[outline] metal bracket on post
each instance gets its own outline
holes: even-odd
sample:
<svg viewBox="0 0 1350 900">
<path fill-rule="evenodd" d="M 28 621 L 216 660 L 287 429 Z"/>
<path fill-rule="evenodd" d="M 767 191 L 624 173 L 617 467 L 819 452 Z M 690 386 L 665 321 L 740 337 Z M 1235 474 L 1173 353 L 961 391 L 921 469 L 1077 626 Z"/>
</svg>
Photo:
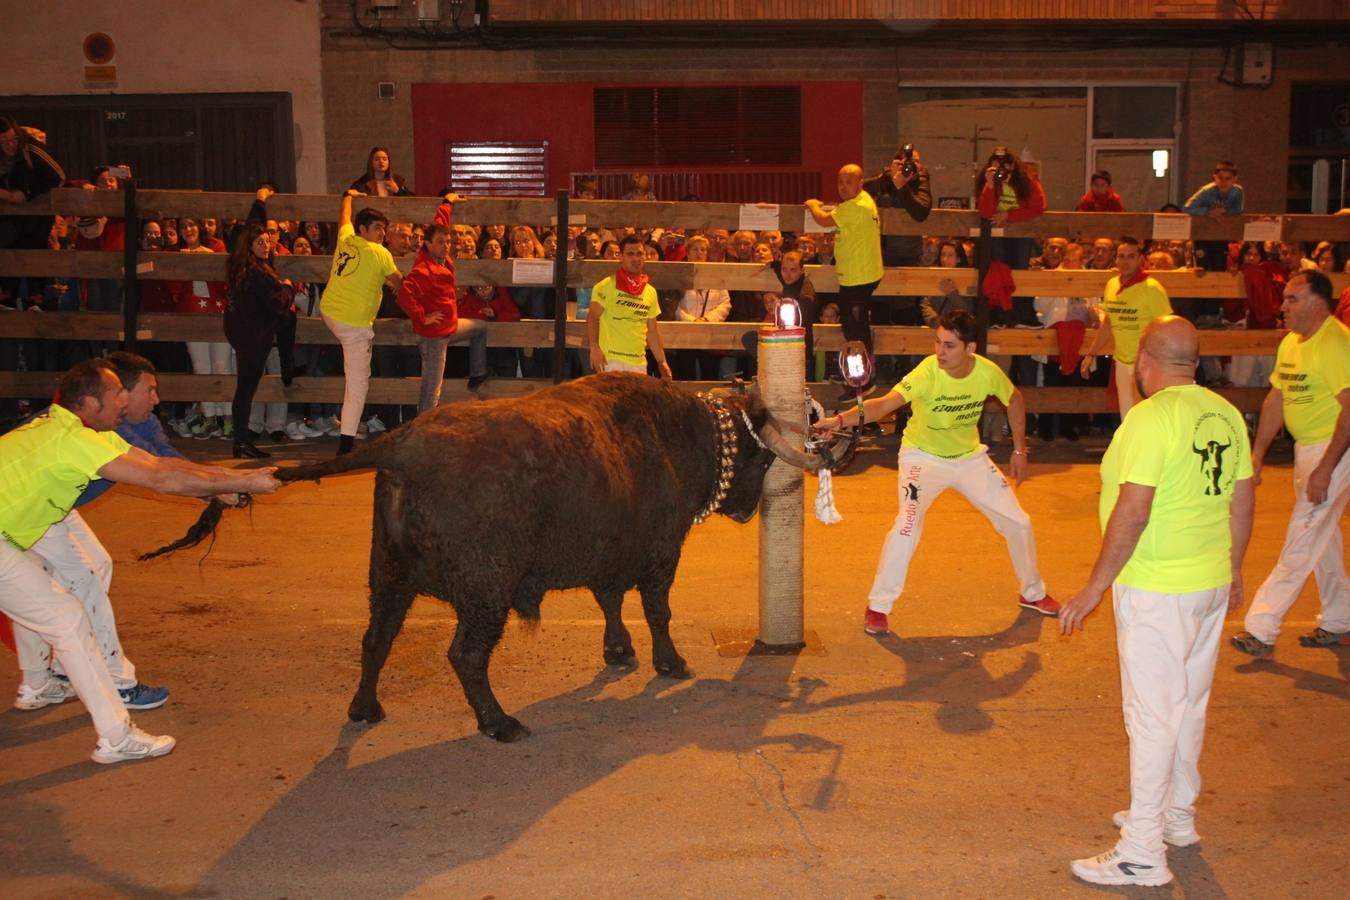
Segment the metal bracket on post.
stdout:
<svg viewBox="0 0 1350 900">
<path fill-rule="evenodd" d="M 138 267 L 139 238 L 140 234 L 135 182 L 133 178 L 127 177 L 122 184 L 124 207 L 123 213 L 126 237 L 124 242 L 123 265 L 123 332 L 122 349 L 133 352 L 137 351 L 137 332 L 139 308 Z"/>
<path fill-rule="evenodd" d="M 558 190 L 557 195 L 556 224 L 556 248 L 554 262 L 554 299 L 555 303 L 553 357 L 553 379 L 555 384 L 563 382 L 566 362 L 567 285 L 569 198 L 567 190 Z"/>
</svg>

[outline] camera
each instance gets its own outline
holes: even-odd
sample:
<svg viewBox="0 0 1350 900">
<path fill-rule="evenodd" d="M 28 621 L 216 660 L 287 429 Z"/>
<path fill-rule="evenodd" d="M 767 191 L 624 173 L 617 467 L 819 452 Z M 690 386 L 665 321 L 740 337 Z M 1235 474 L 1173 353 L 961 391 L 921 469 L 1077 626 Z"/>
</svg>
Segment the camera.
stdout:
<svg viewBox="0 0 1350 900">
<path fill-rule="evenodd" d="M 990 164 L 994 169 L 994 181 L 1001 185 L 1009 179 L 1015 166 L 1011 153 L 1004 147 L 996 147 L 991 157 Z"/>
<path fill-rule="evenodd" d="M 913 144 L 906 144 L 900 150 L 895 159 L 900 162 L 900 169 L 901 175 L 907 178 L 911 178 L 917 174 L 918 170 L 918 165 L 914 158 L 915 148 Z"/>
</svg>

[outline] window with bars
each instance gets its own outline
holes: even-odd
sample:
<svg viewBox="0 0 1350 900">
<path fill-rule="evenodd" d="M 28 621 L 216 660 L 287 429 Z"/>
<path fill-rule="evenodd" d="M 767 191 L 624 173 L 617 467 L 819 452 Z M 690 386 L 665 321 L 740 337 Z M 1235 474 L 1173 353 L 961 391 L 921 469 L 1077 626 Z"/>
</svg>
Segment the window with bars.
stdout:
<svg viewBox="0 0 1350 900">
<path fill-rule="evenodd" d="M 594 89 L 596 168 L 636 168 L 682 166 L 738 166 L 801 165 L 802 153 L 802 102 L 800 86 L 685 86 Z"/>
<path fill-rule="evenodd" d="M 548 141 L 514 142 L 453 142 L 447 145 L 448 183 L 454 192 L 467 196 L 547 197 L 547 165 Z"/>
</svg>

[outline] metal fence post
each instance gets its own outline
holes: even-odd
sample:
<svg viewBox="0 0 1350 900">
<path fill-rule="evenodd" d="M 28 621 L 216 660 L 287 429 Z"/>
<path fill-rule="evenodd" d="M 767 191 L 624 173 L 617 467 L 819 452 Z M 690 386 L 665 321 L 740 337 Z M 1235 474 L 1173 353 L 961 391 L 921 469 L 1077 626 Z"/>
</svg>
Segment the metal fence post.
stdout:
<svg viewBox="0 0 1350 900">
<path fill-rule="evenodd" d="M 139 307 L 138 275 L 137 270 L 140 233 L 135 183 L 133 178 L 129 177 L 123 181 L 122 187 L 124 204 L 123 214 L 125 223 L 124 230 L 125 236 L 123 258 L 123 333 L 122 348 L 133 352 L 137 350 L 137 334 Z"/>
<path fill-rule="evenodd" d="M 565 190 L 558 190 L 557 195 L 556 220 L 556 249 L 554 261 L 554 307 L 553 379 L 555 384 L 562 382 L 566 368 L 567 274 L 568 250 L 569 193 Z"/>
</svg>

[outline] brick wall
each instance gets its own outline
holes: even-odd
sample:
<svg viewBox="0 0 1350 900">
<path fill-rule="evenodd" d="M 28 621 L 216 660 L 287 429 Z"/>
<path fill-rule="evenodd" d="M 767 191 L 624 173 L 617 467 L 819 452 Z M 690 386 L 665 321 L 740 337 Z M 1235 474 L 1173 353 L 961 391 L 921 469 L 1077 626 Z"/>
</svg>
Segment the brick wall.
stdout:
<svg viewBox="0 0 1350 900">
<path fill-rule="evenodd" d="M 558 81 L 657 82 L 816 80 L 859 80 L 863 86 L 863 165 L 870 172 L 888 160 L 898 143 L 896 87 L 899 83 L 994 84 L 1153 82 L 1174 81 L 1182 85 L 1181 154 L 1177 162 L 1182 196 L 1207 181 L 1215 159 L 1232 158 L 1238 163 L 1251 210 L 1283 211 L 1285 202 L 1290 84 L 1300 80 L 1350 80 L 1350 57 L 1336 48 L 1277 51 L 1274 86 L 1266 90 L 1232 88 L 1217 81 L 1224 54 L 1218 49 L 1110 49 L 1107 37 L 1098 51 L 1038 51 L 1021 49 L 975 53 L 911 46 L 792 48 L 776 53 L 708 48 L 645 49 L 629 54 L 560 48 L 496 52 L 476 49 L 397 50 L 350 38 L 326 38 L 323 61 L 330 188 L 342 187 L 363 170 L 367 151 L 376 143 L 389 146 L 397 169 L 413 170 L 411 86 L 415 83 Z M 376 99 L 376 82 L 394 81 L 397 95 L 391 102 Z"/>
</svg>

